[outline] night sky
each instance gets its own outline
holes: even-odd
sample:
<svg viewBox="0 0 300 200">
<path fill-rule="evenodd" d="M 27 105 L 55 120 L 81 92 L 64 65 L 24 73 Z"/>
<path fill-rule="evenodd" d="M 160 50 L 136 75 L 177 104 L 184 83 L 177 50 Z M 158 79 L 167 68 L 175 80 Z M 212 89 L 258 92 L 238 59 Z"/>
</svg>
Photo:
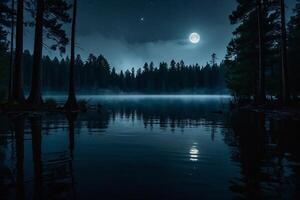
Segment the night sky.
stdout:
<svg viewBox="0 0 300 200">
<path fill-rule="evenodd" d="M 195 63 L 204 64 L 209 61 L 211 53 L 216 53 L 220 61 L 223 59 L 226 52 L 226 47 L 231 38 L 234 27 L 230 25 L 228 16 L 236 7 L 236 0 L 100 0 L 79 0 L 78 11 L 77 44 L 77 53 L 81 54 L 84 59 L 91 53 L 97 55 L 102 54 L 107 58 L 111 65 L 119 69 L 125 69 L 133 67 L 141 67 L 146 62 L 153 61 L 157 64 L 162 61 L 169 61 L 173 59 L 179 60 L 183 59 L 187 64 L 191 64 Z M 201 42 L 195 45 L 190 43 L 188 39 L 190 33 L 195 32 L 201 34 Z M 288 11 L 289 13 L 296 0 L 287 0 Z M 51 56 L 56 54 L 49 51 L 43 51 Z M 28 41 L 27 48 L 31 49 Z"/>
</svg>

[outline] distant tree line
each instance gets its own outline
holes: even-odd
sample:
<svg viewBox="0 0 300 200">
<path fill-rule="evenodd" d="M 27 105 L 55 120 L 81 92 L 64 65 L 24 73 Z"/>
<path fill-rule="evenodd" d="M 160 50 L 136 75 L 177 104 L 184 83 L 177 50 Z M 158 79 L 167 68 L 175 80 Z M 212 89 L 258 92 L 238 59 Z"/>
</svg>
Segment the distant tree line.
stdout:
<svg viewBox="0 0 300 200">
<path fill-rule="evenodd" d="M 225 67 L 224 63 L 219 64 L 213 63 L 202 66 L 197 64 L 193 65 L 187 65 L 182 61 L 176 63 L 173 59 L 170 64 L 163 62 L 156 67 L 153 62 L 145 63 L 143 67 L 135 69 L 117 71 L 113 66 L 112 68 L 105 57 L 101 55 L 96 57 L 91 53 L 87 60 L 83 61 L 80 55 L 77 55 L 75 62 L 75 73 L 76 91 L 104 90 L 111 90 L 117 92 L 161 93 L 165 93 L 185 91 L 194 92 L 199 92 L 204 90 L 211 91 L 225 89 Z M 68 67 L 71 61 L 68 57 L 64 59 L 53 58 L 52 60 L 49 56 L 44 56 L 42 60 L 43 70 L 43 87 L 45 91 L 66 91 L 68 87 L 68 83 L 66 77 L 68 77 Z M 26 90 L 30 87 L 31 74 L 33 58 L 29 51 L 24 51 L 24 80 Z"/>
<path fill-rule="evenodd" d="M 248 0 L 246 1 L 237 1 L 237 7 L 230 16 L 231 23 L 237 27 L 233 34 L 234 36 L 228 46 L 225 61 L 227 67 L 226 80 L 227 86 L 235 97 L 240 100 L 252 100 L 259 104 L 265 104 L 266 95 L 277 96 L 284 105 L 293 100 L 297 99 L 300 94 L 300 59 L 299 55 L 300 45 L 300 1 L 297 0 L 293 15 L 286 26 L 285 4 L 285 0 Z"/>
</svg>

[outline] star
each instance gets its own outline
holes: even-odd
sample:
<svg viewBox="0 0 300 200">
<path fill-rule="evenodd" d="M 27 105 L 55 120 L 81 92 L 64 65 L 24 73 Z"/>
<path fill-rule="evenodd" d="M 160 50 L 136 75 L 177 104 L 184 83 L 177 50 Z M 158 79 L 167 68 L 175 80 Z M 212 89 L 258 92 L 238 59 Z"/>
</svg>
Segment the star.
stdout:
<svg viewBox="0 0 300 200">
<path fill-rule="evenodd" d="M 145 19 L 143 18 L 145 17 L 141 17 L 140 20 L 142 22 L 144 22 Z"/>
</svg>

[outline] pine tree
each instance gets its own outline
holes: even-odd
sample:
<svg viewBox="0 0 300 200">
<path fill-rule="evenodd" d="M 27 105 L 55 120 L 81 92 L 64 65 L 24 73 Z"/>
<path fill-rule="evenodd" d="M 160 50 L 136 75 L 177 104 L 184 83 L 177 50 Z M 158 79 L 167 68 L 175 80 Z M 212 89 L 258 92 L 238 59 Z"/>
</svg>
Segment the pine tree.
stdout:
<svg viewBox="0 0 300 200">
<path fill-rule="evenodd" d="M 274 29 L 276 26 L 278 19 L 278 15 L 276 3 L 265 0 L 260 1 L 258 0 L 239 0 L 237 8 L 230 16 L 231 25 L 239 25 L 234 32 L 234 37 L 229 44 L 227 48 L 227 55 L 224 63 L 227 67 L 226 80 L 227 87 L 231 90 L 234 96 L 240 99 L 245 99 L 249 100 L 254 98 L 260 104 L 264 102 L 265 96 L 265 71 L 266 62 L 273 59 L 273 55 L 277 48 L 276 43 L 276 35 Z M 272 65 L 274 63 L 268 63 L 268 65 Z M 256 31 L 248 31 L 250 30 L 258 30 Z"/>
<path fill-rule="evenodd" d="M 285 6 L 285 2 L 284 0 L 280 0 L 281 18 L 281 56 L 282 62 L 281 66 L 282 72 L 282 101 L 283 105 L 287 105 L 290 100 L 289 83 L 288 71 L 287 64 L 287 42 L 286 23 Z"/>
<path fill-rule="evenodd" d="M 11 0 L 11 12 L 10 17 L 11 23 L 11 27 L 10 48 L 10 64 L 9 75 L 8 92 L 8 100 L 11 101 L 13 100 L 12 89 L 13 82 L 12 84 L 13 78 L 13 68 L 14 50 L 14 37 L 15 15 L 15 0 Z"/>
<path fill-rule="evenodd" d="M 1 97 L 0 98 L 1 100 L 5 97 L 6 93 L 6 88 L 4 88 L 4 84 L 6 87 L 6 78 L 5 80 L 6 74 L 6 67 L 8 64 L 7 60 L 8 56 L 7 54 L 8 48 L 8 42 L 6 41 L 7 33 L 6 28 L 9 27 L 10 10 L 8 6 L 7 5 L 7 1 L 5 0 L 0 2 L 0 93 Z"/>
<path fill-rule="evenodd" d="M 13 77 L 12 94 L 12 99 L 15 101 L 19 103 L 23 103 L 25 100 L 23 89 L 22 65 L 23 53 L 23 41 L 24 21 L 24 0 L 18 0 L 17 3 L 17 14 L 16 21 L 17 19 L 16 26 L 16 47 L 14 61 Z"/>
<path fill-rule="evenodd" d="M 36 6 L 33 6 L 32 7 L 31 2 L 27 3 L 29 8 L 31 6 L 31 12 L 34 17 L 35 15 L 35 29 L 34 50 L 34 54 L 32 72 L 32 77 L 30 94 L 28 98 L 28 103 L 35 106 L 39 106 L 43 103 L 42 96 L 42 64 L 41 66 L 43 47 L 43 36 L 44 30 L 47 31 L 46 37 L 49 39 L 54 41 L 55 43 L 50 46 L 53 51 L 58 49 L 61 53 L 65 53 L 65 47 L 68 43 L 68 39 L 64 30 L 63 29 L 63 25 L 70 22 L 68 11 L 70 7 L 65 0 L 42 0 L 36 2 Z"/>
<path fill-rule="evenodd" d="M 37 3 L 36 7 L 35 22 L 35 28 L 34 49 L 34 54 L 32 70 L 32 76 L 31 89 L 30 94 L 28 98 L 28 102 L 33 105 L 37 106 L 41 105 L 43 101 L 42 98 L 42 79 L 41 75 L 42 71 L 41 66 L 41 62 L 43 50 L 43 31 L 45 3 L 44 0 L 38 0 Z"/>
<path fill-rule="evenodd" d="M 77 0 L 74 0 L 73 5 L 73 13 L 72 24 L 71 43 L 71 58 L 70 63 L 69 82 L 69 88 L 68 99 L 65 105 L 65 108 L 69 110 L 75 110 L 78 108 L 76 96 L 75 91 L 75 85 L 74 81 L 75 77 L 75 40 L 76 28 L 77 10 Z"/>
<path fill-rule="evenodd" d="M 259 64 L 258 71 L 258 84 L 257 99 L 257 103 L 260 104 L 264 104 L 265 102 L 266 97 L 265 86 L 265 75 L 264 56 L 264 33 L 263 35 L 264 29 L 264 22 L 263 18 L 264 14 L 263 11 L 264 11 L 263 7 L 262 2 L 261 0 L 257 0 L 258 26 L 258 49 L 259 53 L 258 66 Z"/>
<path fill-rule="evenodd" d="M 300 78 L 300 56 L 299 58 L 300 47 L 300 0 L 297 0 L 297 2 L 294 10 L 294 14 L 291 18 L 289 23 L 288 24 L 288 56 L 290 73 L 291 77 L 290 86 L 291 93 L 292 93 L 295 99 L 297 99 L 297 98 L 300 93 L 300 86 L 299 82 Z"/>
</svg>

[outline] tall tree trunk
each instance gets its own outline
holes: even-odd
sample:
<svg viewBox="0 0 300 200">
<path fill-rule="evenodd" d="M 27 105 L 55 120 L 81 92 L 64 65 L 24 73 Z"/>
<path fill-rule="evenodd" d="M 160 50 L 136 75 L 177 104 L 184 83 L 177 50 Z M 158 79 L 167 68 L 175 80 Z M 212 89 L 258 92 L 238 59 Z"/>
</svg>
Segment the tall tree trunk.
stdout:
<svg viewBox="0 0 300 200">
<path fill-rule="evenodd" d="M 75 38 L 76 26 L 77 8 L 77 0 L 74 0 L 73 9 L 72 31 L 71 36 L 71 57 L 70 62 L 69 81 L 69 90 L 68 99 L 65 105 L 65 109 L 70 110 L 77 110 L 78 108 L 75 91 L 75 85 L 74 81 L 75 71 Z"/>
<path fill-rule="evenodd" d="M 25 99 L 24 97 L 23 90 L 23 85 L 22 68 L 23 48 L 23 31 L 24 11 L 24 0 L 18 0 L 17 10 L 17 14 L 16 35 L 16 45 L 14 66 L 13 73 L 13 84 L 12 88 L 13 88 L 12 94 L 13 100 L 19 102 L 19 103 L 23 103 Z"/>
<path fill-rule="evenodd" d="M 32 105 L 39 106 L 43 103 L 42 96 L 42 68 L 41 64 L 43 45 L 43 22 L 44 4 L 44 0 L 38 0 L 37 3 L 36 23 L 35 30 L 34 50 L 33 61 L 32 72 L 31 89 L 30 94 L 28 99 L 28 103 Z"/>
<path fill-rule="evenodd" d="M 11 3 L 11 7 L 12 11 L 11 16 L 11 44 L 10 51 L 11 49 L 10 56 L 10 69 L 9 76 L 8 93 L 8 99 L 9 101 L 13 100 L 12 89 L 13 82 L 12 84 L 13 78 L 13 68 L 14 50 L 14 23 L 15 19 L 14 18 L 15 8 L 14 4 L 15 4 L 14 0 L 12 0 Z"/>
<path fill-rule="evenodd" d="M 284 0 L 280 0 L 281 18 L 281 55 L 282 61 L 281 65 L 282 75 L 282 103 L 283 105 L 287 105 L 290 100 L 289 86 L 288 81 L 289 81 L 288 77 L 287 60 L 287 39 L 286 26 L 285 7 L 285 2 Z"/>
<path fill-rule="evenodd" d="M 263 54 L 264 56 L 264 47 L 263 28 L 263 11 L 262 4 L 261 0 L 257 0 L 258 8 L 258 25 L 259 43 L 259 58 L 258 81 L 258 91 L 257 103 L 260 104 L 264 104 L 265 102 L 266 97 L 265 90 L 265 76 L 264 59 Z"/>
</svg>

